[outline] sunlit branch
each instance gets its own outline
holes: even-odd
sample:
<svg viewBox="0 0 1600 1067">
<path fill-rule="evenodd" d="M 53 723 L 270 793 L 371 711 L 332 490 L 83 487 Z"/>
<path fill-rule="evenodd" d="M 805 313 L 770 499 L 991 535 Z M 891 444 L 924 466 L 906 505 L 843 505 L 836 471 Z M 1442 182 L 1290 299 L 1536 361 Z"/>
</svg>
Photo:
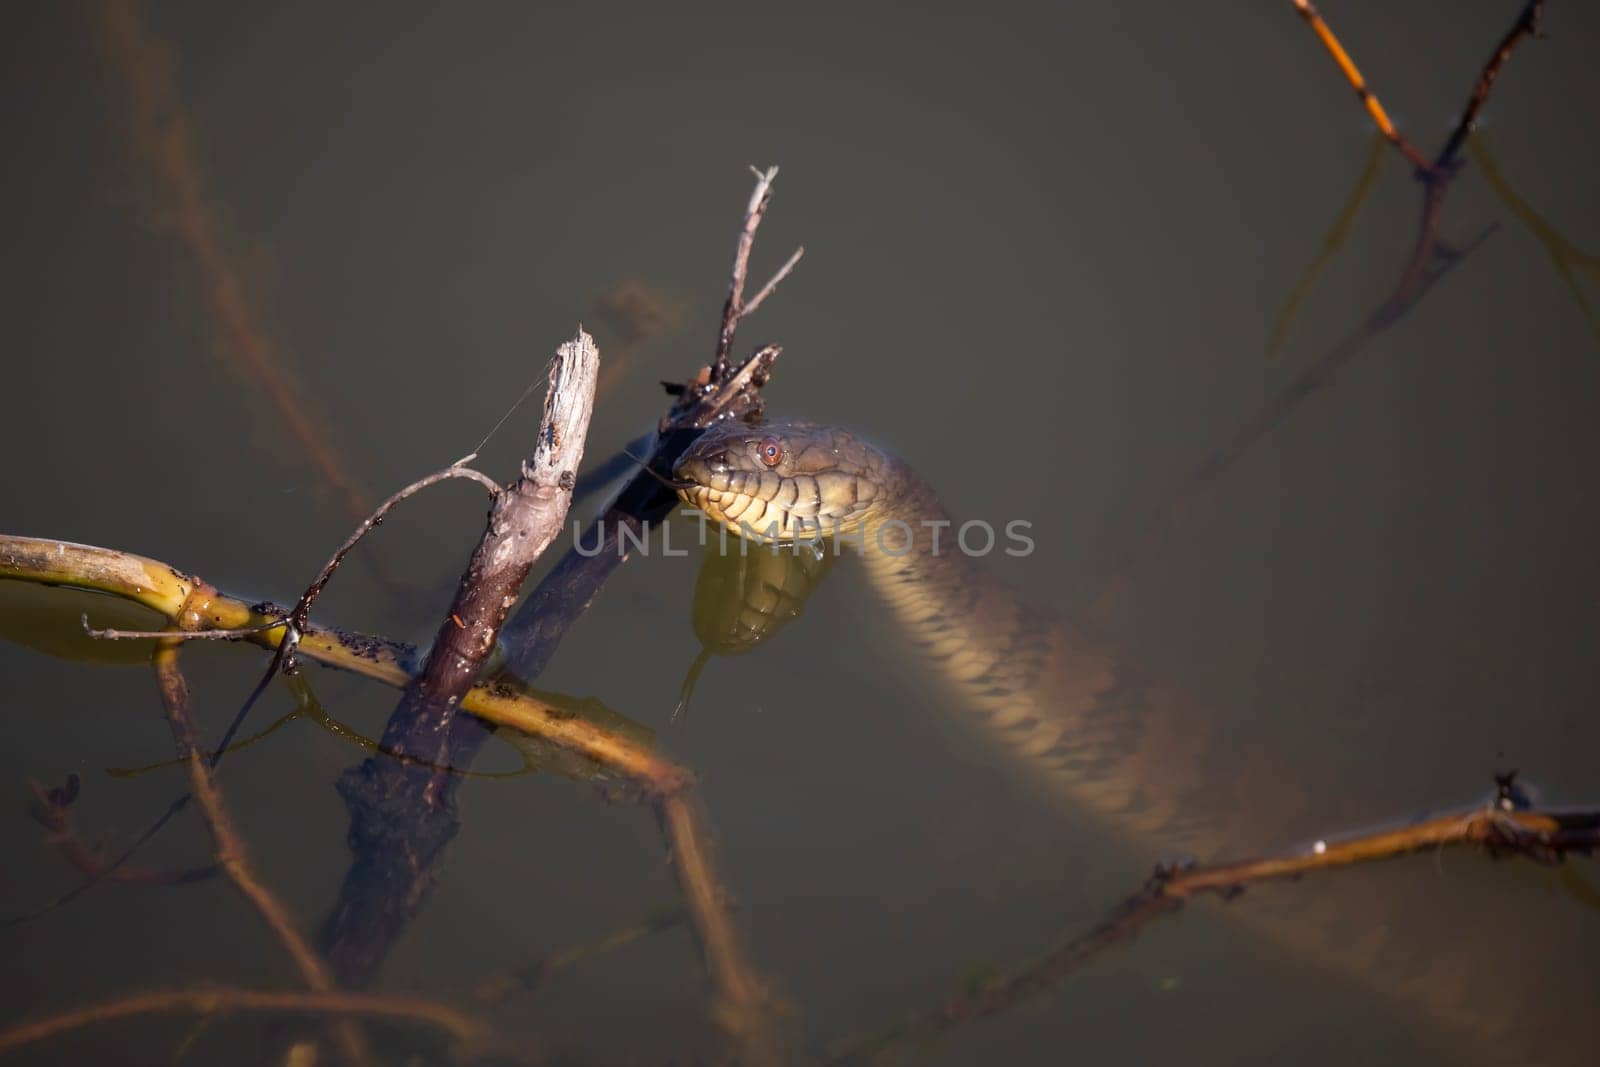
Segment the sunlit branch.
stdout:
<svg viewBox="0 0 1600 1067">
<path fill-rule="evenodd" d="M 1294 0 L 1296 9 L 1306 20 L 1355 92 L 1380 132 L 1420 171 L 1430 170 L 1430 161 L 1404 137 L 1393 124 L 1378 98 L 1368 87 L 1357 66 L 1323 19 L 1314 5 L 1307 0 Z"/>
</svg>

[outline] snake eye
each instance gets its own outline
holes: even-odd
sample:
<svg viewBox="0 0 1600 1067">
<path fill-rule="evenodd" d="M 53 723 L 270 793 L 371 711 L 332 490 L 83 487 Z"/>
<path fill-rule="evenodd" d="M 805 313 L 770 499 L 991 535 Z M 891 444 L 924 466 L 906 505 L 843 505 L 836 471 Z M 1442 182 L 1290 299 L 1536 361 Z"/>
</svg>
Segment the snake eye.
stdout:
<svg viewBox="0 0 1600 1067">
<path fill-rule="evenodd" d="M 783 447 L 777 439 L 769 436 L 761 441 L 758 447 L 758 456 L 767 467 L 776 467 L 783 459 Z"/>
</svg>

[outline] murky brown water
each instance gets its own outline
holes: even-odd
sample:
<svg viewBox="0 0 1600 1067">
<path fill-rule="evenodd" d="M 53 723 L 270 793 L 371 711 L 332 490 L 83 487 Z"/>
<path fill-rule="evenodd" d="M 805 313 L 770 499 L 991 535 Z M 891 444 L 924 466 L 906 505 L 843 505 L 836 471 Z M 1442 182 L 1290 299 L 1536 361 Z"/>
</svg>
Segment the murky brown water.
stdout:
<svg viewBox="0 0 1600 1067">
<path fill-rule="evenodd" d="M 204 187 L 180 212 L 138 123 L 162 75 L 97 15 L 47 9 L 13 17 L 5 48 L 3 309 L 11 348 L 0 393 L 0 529 L 122 548 L 166 560 L 247 598 L 292 599 L 352 524 L 330 472 L 379 495 L 472 449 L 581 318 L 623 368 L 602 397 L 590 441 L 596 459 L 650 426 L 663 409 L 657 379 L 682 377 L 709 355 L 749 162 L 783 165 L 756 274 L 804 242 L 807 259 L 744 333 L 786 345 L 769 397 L 775 411 L 858 427 L 913 461 L 961 516 L 1031 520 L 1039 551 L 994 565 L 1045 603 L 1082 604 L 1096 594 L 1170 484 L 1373 311 L 1395 285 L 1417 228 L 1418 190 L 1391 152 L 1342 251 L 1323 274 L 1274 359 L 1265 354 L 1273 323 L 1363 170 L 1370 126 L 1288 3 L 1218 11 L 1175 3 L 1031 13 L 667 18 L 634 11 L 228 9 L 160 4 L 144 28 L 168 43 Z M 1575 264 L 1579 303 L 1541 241 L 1473 163 L 1449 194 L 1445 236 L 1489 240 L 1202 496 L 1159 554 L 1140 563 L 1106 627 L 1131 656 L 1190 690 L 1246 765 L 1279 765 L 1303 837 L 1469 801 L 1516 766 L 1554 803 L 1596 802 L 1600 373 L 1597 267 Z M 753 958 L 792 998 L 806 1049 L 883 1027 L 1099 918 L 1156 860 L 1032 787 L 972 736 L 846 564 L 772 645 L 707 667 L 685 729 L 666 723 L 698 644 L 688 616 L 698 561 L 653 555 L 620 570 L 540 681 L 629 714 L 697 772 Z M 1268 948 L 1208 907 L 1151 932 L 1049 995 L 918 1053 L 938 1062 L 1410 1062 L 1513 1061 L 1322 968 Z M 434 897 L 387 961 L 380 988 L 450 996 L 491 973 L 641 919 L 677 898 L 652 818 L 543 774 L 466 783 L 462 827 Z M 1600 919 L 1556 873 L 1452 852 L 1350 873 L 1283 892 L 1349 897 L 1354 934 L 1392 928 L 1412 960 L 1460 952 L 1472 996 L 1513 999 L 1544 1035 L 1543 1060 L 1584 1064 L 1595 1049 Z M 181 787 L 181 773 L 104 774 L 169 758 L 172 745 L 148 671 L 67 660 L 0 642 L 1 914 L 27 911 L 75 882 L 28 815 L 22 781 L 81 775 L 80 829 L 115 840 L 141 829 Z M 7 1022 L 136 989 L 192 983 L 293 984 L 292 966 L 226 886 L 102 889 L 0 937 Z M 1600 13 L 1555 2 L 1544 40 L 1521 47 L 1495 90 L 1483 134 L 1505 183 L 1576 249 L 1600 250 L 1594 129 Z M 596 960 L 491 1016 L 505 1034 L 572 1060 L 652 1062 L 713 1052 L 695 946 L 681 928 Z M 363 751 L 303 721 L 225 763 L 225 788 L 264 873 L 312 929 L 332 903 L 349 859 L 335 777 Z M 1439 145 L 1515 4 L 1330 4 L 1324 10 L 1402 127 L 1428 150 Z M 481 525 L 481 498 L 447 486 L 410 505 L 383 528 L 369 556 L 404 586 L 396 597 L 369 566 L 349 566 L 320 605 L 320 619 L 427 640 Z M 172 1062 L 189 1026 L 169 1019 L 104 1027 L 17 1054 L 17 1062 Z M 203 733 L 215 737 L 262 664 L 255 652 L 209 646 L 186 655 Z M 628 278 L 684 304 L 682 327 L 632 348 L 594 301 Z M 281 362 L 332 457 L 312 461 L 260 379 L 241 369 L 242 336 Z M 5 634 L 114 620 L 111 607 L 0 588 Z M 330 713 L 375 736 L 394 702 L 385 688 L 315 669 L 308 675 Z M 234 1062 L 262 1030 L 238 1019 L 209 1026 L 184 1062 Z M 152 866 L 198 862 L 208 845 L 191 814 L 141 855 Z M 484 468 L 509 476 L 538 415 L 529 404 L 484 448 Z M 227 259 L 245 303 L 223 324 L 208 248 Z M 518 757 L 491 741 L 478 767 L 514 769 Z M 252 725 L 291 707 L 279 688 Z"/>
</svg>

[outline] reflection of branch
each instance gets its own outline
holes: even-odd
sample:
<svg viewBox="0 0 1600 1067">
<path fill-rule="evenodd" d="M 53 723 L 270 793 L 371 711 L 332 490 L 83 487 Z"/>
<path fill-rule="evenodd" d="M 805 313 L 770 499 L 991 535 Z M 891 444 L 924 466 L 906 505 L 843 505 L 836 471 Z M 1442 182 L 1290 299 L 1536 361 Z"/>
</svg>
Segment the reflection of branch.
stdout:
<svg viewBox="0 0 1600 1067">
<path fill-rule="evenodd" d="M 874 1061 L 905 1044 L 927 1039 L 969 1021 L 1000 1013 L 1048 989 L 1115 946 L 1127 942 L 1154 920 L 1178 912 L 1188 900 L 1209 893 L 1231 901 L 1255 883 L 1296 879 L 1324 871 L 1462 845 L 1482 845 L 1493 857 L 1512 856 L 1546 864 L 1558 862 L 1570 852 L 1588 853 L 1600 848 L 1600 809 L 1564 811 L 1516 810 L 1512 780 L 1501 778 L 1501 798 L 1495 805 L 1455 811 L 1399 828 L 1317 841 L 1310 849 L 1235 863 L 1198 867 L 1159 867 L 1146 885 L 1119 904 L 1102 922 L 1042 957 L 959 996 L 873 1040 L 851 1046 L 834 1062 Z"/>
<path fill-rule="evenodd" d="M 1544 246 L 1554 266 L 1595 335 L 1600 341 L 1600 323 L 1580 284 L 1577 272 L 1586 273 L 1593 281 L 1600 281 L 1600 259 L 1581 250 L 1558 231 L 1513 190 L 1501 171 L 1484 138 L 1480 134 L 1470 142 L 1471 152 L 1491 187 L 1506 206 Z"/>
<path fill-rule="evenodd" d="M 1293 288 L 1269 335 L 1268 357 L 1274 356 L 1287 337 L 1289 329 L 1301 305 L 1314 287 L 1322 272 L 1342 247 L 1379 172 L 1385 155 L 1383 138 L 1374 136 L 1367 161 L 1349 199 L 1323 240 L 1319 252 Z"/>
<path fill-rule="evenodd" d="M 468 1043 L 481 1038 L 485 1030 L 479 1022 L 449 1006 L 420 998 L 340 992 L 262 991 L 228 988 L 198 988 L 147 992 L 39 1019 L 0 1031 L 0 1053 L 91 1025 L 152 1014 L 195 1013 L 205 1016 L 243 1012 L 343 1018 L 364 1017 L 423 1023 L 444 1029 L 458 1041 Z"/>
<path fill-rule="evenodd" d="M 201 747 L 189 709 L 187 683 L 178 666 L 179 643 L 165 639 L 157 645 L 154 661 L 158 687 L 178 752 L 188 765 L 192 795 L 214 839 L 218 865 L 270 928 L 295 963 L 307 985 L 316 993 L 327 994 L 336 988 L 327 966 L 296 927 L 285 906 L 256 874 Z M 347 1021 L 337 1027 L 338 1038 L 348 1058 L 358 1063 L 367 1060 L 366 1044 L 358 1029 Z"/>
</svg>

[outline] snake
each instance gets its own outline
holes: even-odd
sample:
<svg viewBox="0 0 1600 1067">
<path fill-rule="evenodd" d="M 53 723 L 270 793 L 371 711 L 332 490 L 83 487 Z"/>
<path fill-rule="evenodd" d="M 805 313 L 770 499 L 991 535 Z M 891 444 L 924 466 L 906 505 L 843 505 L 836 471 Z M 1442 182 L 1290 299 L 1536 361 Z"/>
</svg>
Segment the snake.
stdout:
<svg viewBox="0 0 1600 1067">
<path fill-rule="evenodd" d="M 1278 758 L 1228 737 L 1182 688 L 1142 668 L 1111 641 L 1065 615 L 1040 608 L 995 575 L 982 557 L 958 542 L 961 530 L 928 483 L 906 462 L 849 430 L 796 419 L 756 423 L 728 422 L 709 427 L 673 464 L 671 483 L 685 504 L 751 541 L 818 552 L 848 548 L 912 645 L 949 685 L 966 719 L 1039 786 L 1140 843 L 1201 861 L 1238 858 L 1284 844 L 1284 836 L 1306 824 L 1309 807 L 1331 807 L 1335 798 L 1292 789 Z M 1480 938 L 1431 939 L 1424 947 L 1395 945 L 1384 917 L 1365 924 L 1356 916 L 1327 913 L 1349 907 L 1348 899 L 1320 899 L 1321 913 L 1284 894 L 1229 911 L 1296 954 L 1314 958 L 1351 979 L 1401 997 L 1482 1054 L 1486 1036 L 1515 1041 L 1519 1059 L 1530 1063 L 1529 1024 L 1541 1021 L 1528 1000 L 1545 996 L 1527 989 L 1521 1003 L 1500 983 L 1485 983 Z"/>
</svg>

